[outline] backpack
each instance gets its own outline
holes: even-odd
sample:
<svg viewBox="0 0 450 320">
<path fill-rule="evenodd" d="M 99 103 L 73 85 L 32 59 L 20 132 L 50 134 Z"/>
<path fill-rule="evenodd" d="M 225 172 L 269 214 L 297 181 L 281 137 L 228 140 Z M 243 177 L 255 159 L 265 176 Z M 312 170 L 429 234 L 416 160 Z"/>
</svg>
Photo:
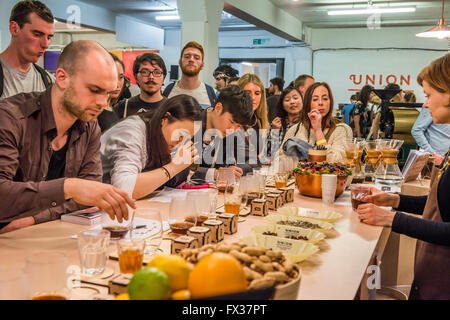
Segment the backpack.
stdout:
<svg viewBox="0 0 450 320">
<path fill-rule="evenodd" d="M 51 86 L 52 84 L 52 80 L 51 78 L 45 70 L 36 64 L 33 64 L 38 72 L 40 73 L 41 77 L 45 87 L 47 88 Z M 4 77 L 2 64 L 0 62 L 0 97 L 2 96 L 4 88 Z"/>
<path fill-rule="evenodd" d="M 214 90 L 212 87 L 206 84 L 205 84 L 208 97 L 210 101 L 212 108 L 215 104 L 216 98 L 217 98 Z M 168 98 L 170 93 L 172 90 L 176 82 L 172 82 L 166 87 L 162 95 Z"/>
</svg>

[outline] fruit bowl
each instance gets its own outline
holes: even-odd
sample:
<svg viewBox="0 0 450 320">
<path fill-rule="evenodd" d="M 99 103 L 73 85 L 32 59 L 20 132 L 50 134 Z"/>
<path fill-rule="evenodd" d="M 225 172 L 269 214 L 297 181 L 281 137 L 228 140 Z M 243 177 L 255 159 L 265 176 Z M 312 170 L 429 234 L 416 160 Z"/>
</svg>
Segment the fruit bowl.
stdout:
<svg viewBox="0 0 450 320">
<path fill-rule="evenodd" d="M 299 192 L 303 195 L 320 198 L 322 197 L 322 189 L 321 185 L 322 183 L 322 179 L 321 175 L 314 175 L 308 174 L 296 173 L 295 175 L 296 181 L 296 185 Z M 345 189 L 348 176 L 338 176 L 337 180 L 336 197 L 337 197 L 343 193 Z"/>
<path fill-rule="evenodd" d="M 302 195 L 321 198 L 322 196 L 322 174 L 333 174 L 337 175 L 337 180 L 336 197 L 342 194 L 345 189 L 347 180 L 352 173 L 349 169 L 344 166 L 337 164 L 310 162 L 307 163 L 299 163 L 297 167 L 294 171 L 295 175 L 297 188 Z"/>
</svg>

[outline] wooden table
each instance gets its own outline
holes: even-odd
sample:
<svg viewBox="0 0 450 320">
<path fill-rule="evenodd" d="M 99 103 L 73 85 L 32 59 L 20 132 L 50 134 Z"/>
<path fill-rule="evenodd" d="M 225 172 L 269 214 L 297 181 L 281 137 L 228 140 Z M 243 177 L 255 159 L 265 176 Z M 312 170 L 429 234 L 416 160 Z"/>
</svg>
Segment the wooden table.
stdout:
<svg viewBox="0 0 450 320">
<path fill-rule="evenodd" d="M 371 226 L 361 223 L 351 208 L 350 202 L 349 191 L 340 196 L 335 204 L 331 206 L 323 205 L 321 199 L 311 198 L 300 195 L 296 189 L 293 203 L 287 204 L 309 208 L 322 209 L 327 208 L 341 213 L 344 217 L 335 223 L 335 228 L 332 238 L 328 238 L 320 245 L 321 251 L 302 263 L 303 275 L 299 292 L 298 299 L 320 300 L 325 299 L 341 299 L 350 300 L 354 298 L 361 283 L 361 298 L 367 298 L 366 282 L 368 265 L 375 255 L 381 255 L 390 232 L 389 228 Z M 68 256 L 70 264 L 79 265 L 77 241 L 69 237 L 81 231 L 92 227 L 67 223 L 57 220 L 0 235 L 0 249 L 1 265 L 24 267 L 26 256 L 41 251 L 62 251 Z M 263 218 L 254 216 L 248 216 L 245 221 L 238 224 L 238 233 L 224 238 L 226 242 L 232 242 L 249 233 L 252 226 L 263 222 Z M 142 200 L 137 202 L 138 208 L 152 208 L 159 207 L 166 218 L 168 214 L 168 204 L 152 202 Z M 117 273 L 118 269 L 117 261 L 109 260 L 106 265 Z M 170 248 L 170 240 L 163 240 L 162 248 L 166 253 Z"/>
</svg>

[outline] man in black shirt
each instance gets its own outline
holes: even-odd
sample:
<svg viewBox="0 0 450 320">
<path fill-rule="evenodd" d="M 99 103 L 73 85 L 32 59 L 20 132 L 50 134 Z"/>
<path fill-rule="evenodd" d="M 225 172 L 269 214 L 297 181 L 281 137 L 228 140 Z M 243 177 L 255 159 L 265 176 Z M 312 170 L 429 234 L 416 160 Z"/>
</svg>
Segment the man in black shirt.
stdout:
<svg viewBox="0 0 450 320">
<path fill-rule="evenodd" d="M 166 98 L 161 95 L 161 87 L 164 82 L 167 71 L 164 61 L 160 56 L 154 53 L 146 53 L 137 57 L 133 65 L 133 73 L 137 83 L 140 88 L 140 94 L 129 99 L 126 99 L 118 103 L 114 108 L 119 118 L 124 118 L 128 116 L 133 115 L 143 109 L 146 111 L 155 110 L 159 107 Z"/>
</svg>

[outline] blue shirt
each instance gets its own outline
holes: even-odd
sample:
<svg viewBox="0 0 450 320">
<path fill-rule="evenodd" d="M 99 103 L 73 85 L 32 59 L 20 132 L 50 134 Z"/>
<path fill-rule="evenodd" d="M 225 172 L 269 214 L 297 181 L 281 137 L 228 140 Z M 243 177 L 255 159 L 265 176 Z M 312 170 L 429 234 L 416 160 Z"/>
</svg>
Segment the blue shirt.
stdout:
<svg viewBox="0 0 450 320">
<path fill-rule="evenodd" d="M 444 156 L 449 149 L 450 145 L 450 124 L 435 124 L 427 108 L 422 108 L 422 109 L 411 131 L 412 136 L 413 136 L 420 148 L 432 154 L 436 153 Z"/>
<path fill-rule="evenodd" d="M 351 103 L 353 104 L 348 104 L 343 107 L 342 109 L 342 113 L 344 116 L 344 120 L 347 125 L 350 125 L 350 115 L 352 111 L 356 104 L 357 103 Z"/>
</svg>

